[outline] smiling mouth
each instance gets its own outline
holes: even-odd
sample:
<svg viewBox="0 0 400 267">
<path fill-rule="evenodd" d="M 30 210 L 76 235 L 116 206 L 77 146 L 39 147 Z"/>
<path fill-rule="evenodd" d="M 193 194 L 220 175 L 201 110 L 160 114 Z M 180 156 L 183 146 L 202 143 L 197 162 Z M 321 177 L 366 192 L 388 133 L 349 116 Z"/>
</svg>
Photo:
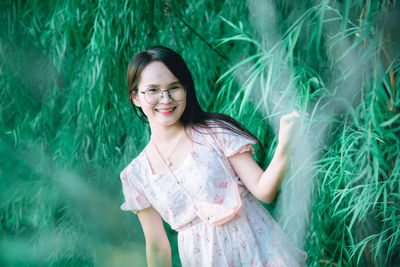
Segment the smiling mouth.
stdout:
<svg viewBox="0 0 400 267">
<path fill-rule="evenodd" d="M 169 113 L 175 110 L 177 108 L 175 107 L 170 107 L 172 108 L 164 109 L 157 109 L 155 110 L 161 113 Z"/>
</svg>

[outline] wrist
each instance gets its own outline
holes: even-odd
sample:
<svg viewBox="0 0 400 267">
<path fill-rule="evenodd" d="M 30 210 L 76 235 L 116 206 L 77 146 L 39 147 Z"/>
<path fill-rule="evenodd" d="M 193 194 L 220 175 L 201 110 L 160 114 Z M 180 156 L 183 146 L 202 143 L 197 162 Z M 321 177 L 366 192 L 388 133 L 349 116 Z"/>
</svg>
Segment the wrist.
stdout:
<svg viewBox="0 0 400 267">
<path fill-rule="evenodd" d="M 286 147 L 288 147 L 286 143 L 279 142 L 276 148 L 275 153 L 276 156 L 286 158 L 288 153 L 288 148 Z"/>
</svg>

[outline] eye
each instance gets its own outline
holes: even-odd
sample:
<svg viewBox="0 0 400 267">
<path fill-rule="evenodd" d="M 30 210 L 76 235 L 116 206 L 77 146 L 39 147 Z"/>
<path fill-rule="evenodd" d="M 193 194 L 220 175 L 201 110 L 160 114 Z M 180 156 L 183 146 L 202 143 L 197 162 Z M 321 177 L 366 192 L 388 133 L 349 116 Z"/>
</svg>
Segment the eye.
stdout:
<svg viewBox="0 0 400 267">
<path fill-rule="evenodd" d="M 160 91 L 156 88 L 150 88 L 146 90 L 148 92 L 153 94 L 158 92 Z"/>
</svg>

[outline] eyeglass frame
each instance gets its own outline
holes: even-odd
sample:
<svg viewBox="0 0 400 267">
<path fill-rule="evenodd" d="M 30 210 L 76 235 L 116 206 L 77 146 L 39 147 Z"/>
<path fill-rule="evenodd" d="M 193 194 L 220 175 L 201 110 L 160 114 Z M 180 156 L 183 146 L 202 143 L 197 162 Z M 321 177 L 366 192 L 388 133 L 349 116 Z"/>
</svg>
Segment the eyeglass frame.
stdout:
<svg viewBox="0 0 400 267">
<path fill-rule="evenodd" d="M 183 101 L 186 97 L 187 91 L 185 87 L 186 86 L 181 85 L 183 90 L 184 90 L 185 94 L 185 98 L 182 98 L 184 99 L 178 101 L 172 98 L 170 94 L 170 90 L 172 90 L 172 87 L 171 89 L 161 90 L 157 88 L 149 88 L 144 91 L 142 91 L 138 90 L 138 92 L 143 94 L 146 102 L 151 105 L 156 105 L 162 99 L 164 91 L 165 92 L 167 92 L 169 98 L 175 102 L 179 102 Z M 146 98 L 145 95 L 147 91 L 151 90 L 152 89 L 156 89 L 160 91 L 160 97 L 159 97 L 157 102 L 153 104 L 154 103 L 150 103 Z"/>
</svg>

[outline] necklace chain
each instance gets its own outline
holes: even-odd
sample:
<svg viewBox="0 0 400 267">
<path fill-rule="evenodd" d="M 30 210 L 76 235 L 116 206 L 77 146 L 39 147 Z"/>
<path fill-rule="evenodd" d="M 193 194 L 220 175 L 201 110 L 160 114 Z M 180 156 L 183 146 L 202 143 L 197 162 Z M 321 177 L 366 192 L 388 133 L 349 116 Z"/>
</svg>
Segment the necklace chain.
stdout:
<svg viewBox="0 0 400 267">
<path fill-rule="evenodd" d="M 180 135 L 172 151 L 169 156 L 163 156 L 161 152 L 159 150 L 156 144 L 153 140 L 154 139 L 150 139 L 156 150 L 156 151 L 159 155 L 162 160 L 167 166 L 168 167 L 170 167 L 172 164 L 171 160 L 170 160 L 178 146 L 179 143 L 182 138 L 184 131 L 185 130 L 183 130 Z"/>
</svg>

